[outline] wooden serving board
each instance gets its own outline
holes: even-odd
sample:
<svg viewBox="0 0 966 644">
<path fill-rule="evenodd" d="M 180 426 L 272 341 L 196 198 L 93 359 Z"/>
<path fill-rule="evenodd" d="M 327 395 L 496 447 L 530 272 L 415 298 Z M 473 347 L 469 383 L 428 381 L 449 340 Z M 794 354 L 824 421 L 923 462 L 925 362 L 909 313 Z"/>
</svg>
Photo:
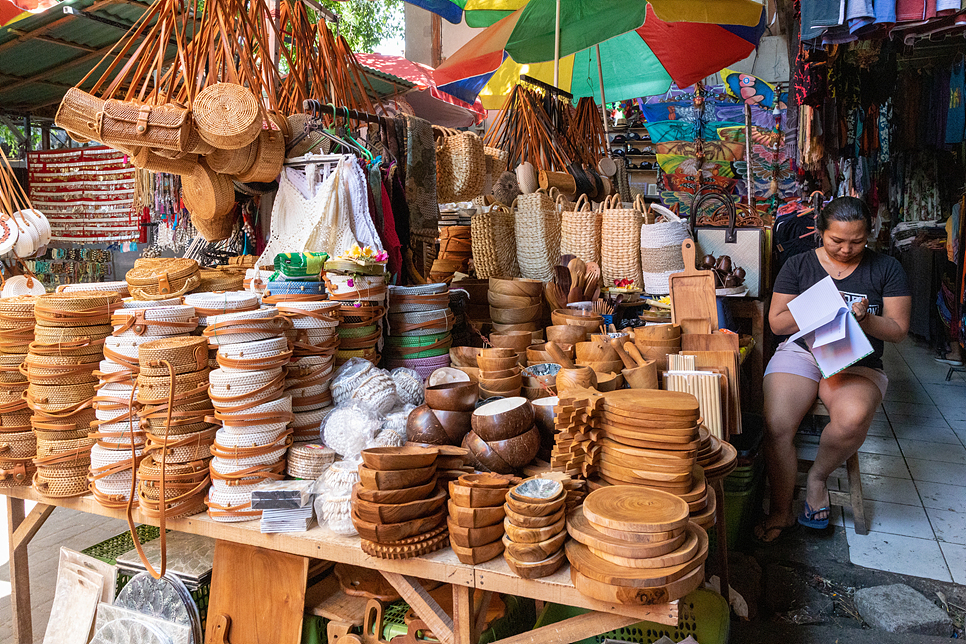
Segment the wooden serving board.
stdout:
<svg viewBox="0 0 966 644">
<path fill-rule="evenodd" d="M 682 351 L 682 354 L 695 356 L 696 369 L 719 368 L 728 374 L 728 403 L 729 417 L 728 422 L 729 434 L 741 432 L 740 403 L 740 390 L 739 353 L 735 351 Z"/>
<path fill-rule="evenodd" d="M 704 468 L 706 478 L 716 478 L 724 476 L 732 472 L 736 466 L 737 452 L 736 448 L 729 443 L 722 441 L 721 444 L 722 451 L 718 460 Z"/>
<path fill-rule="evenodd" d="M 668 429 L 664 430 L 635 427 L 630 425 L 614 423 L 610 419 L 606 419 L 599 424 L 604 434 L 612 434 L 616 437 L 623 437 L 677 445 L 677 447 L 669 447 L 669 449 L 681 449 L 683 445 L 692 444 L 696 436 L 695 428 L 685 429 Z"/>
<path fill-rule="evenodd" d="M 681 352 L 702 351 L 720 351 L 737 352 L 740 348 L 738 335 L 730 333 L 715 332 L 710 334 L 699 334 L 695 333 L 683 334 L 681 337 Z"/>
<path fill-rule="evenodd" d="M 700 416 L 679 417 L 663 416 L 635 415 L 631 412 L 617 409 L 607 409 L 593 417 L 594 423 L 598 420 L 605 420 L 617 424 L 623 424 L 634 428 L 657 429 L 672 429 L 683 430 L 688 429 L 693 430 L 700 420 Z"/>
<path fill-rule="evenodd" d="M 686 529 L 682 528 L 673 531 L 646 533 L 626 533 L 627 539 L 603 533 L 587 520 L 580 506 L 569 513 L 567 519 L 567 531 L 574 539 L 594 549 L 623 556 L 658 556 L 674 550 L 682 544 L 686 537 Z"/>
<path fill-rule="evenodd" d="M 699 407 L 696 400 L 688 394 L 661 390 L 637 389 L 623 389 L 607 393 L 603 403 L 604 410 L 621 410 L 639 417 L 652 415 L 662 418 L 667 416 L 691 418 L 697 419 L 699 412 Z"/>
<path fill-rule="evenodd" d="M 702 529 L 697 528 L 698 534 L 704 533 L 703 540 L 693 558 L 682 563 L 665 567 L 651 568 L 632 568 L 618 565 L 603 559 L 592 553 L 588 547 L 576 541 L 569 541 L 565 547 L 571 566 L 590 579 L 610 585 L 637 588 L 645 588 L 665 585 L 684 577 L 692 571 L 702 566 L 707 557 L 708 549 L 708 538 Z"/>
<path fill-rule="evenodd" d="M 681 528 L 687 525 L 688 513 L 686 503 L 674 495 L 652 490 L 630 486 L 614 486 L 595 491 L 587 496 L 583 505 L 584 516 L 598 529 L 602 527 L 627 532 L 663 532 Z"/>
<path fill-rule="evenodd" d="M 716 506 L 717 504 L 715 491 L 709 489 L 707 495 L 707 505 L 704 510 L 691 516 L 691 520 L 699 525 L 713 525 L 715 518 Z"/>
<path fill-rule="evenodd" d="M 634 472 L 640 471 L 644 471 L 655 474 L 670 475 L 687 475 L 689 483 L 691 480 L 691 464 L 686 461 L 682 464 L 678 465 L 670 465 L 637 459 L 629 459 L 624 456 L 610 452 L 605 449 L 602 453 L 600 459 L 600 464 L 625 467 Z"/>
<path fill-rule="evenodd" d="M 684 534 L 685 538 L 677 548 L 662 555 L 648 555 L 642 552 L 633 557 L 628 557 L 612 554 L 605 551 L 598 551 L 587 545 L 588 550 L 599 559 L 632 570 L 648 570 L 640 573 L 648 577 L 651 569 L 664 569 L 685 564 L 697 558 L 703 545 L 707 552 L 708 540 L 707 533 L 695 524 L 690 523 Z"/>
<path fill-rule="evenodd" d="M 689 461 L 693 462 L 696 457 L 697 450 L 678 450 L 648 449 L 626 446 L 612 439 L 604 437 L 599 442 L 605 450 L 609 450 L 615 453 L 624 454 L 630 457 L 639 458 L 661 462 L 670 461 L 680 464 L 679 461 Z"/>
<path fill-rule="evenodd" d="M 690 489 L 693 483 L 690 469 L 677 474 L 669 474 L 655 471 L 651 471 L 646 468 L 635 468 L 603 459 L 599 464 L 602 473 L 615 475 L 633 480 L 638 480 L 645 483 L 667 484 L 686 491 Z"/>
<path fill-rule="evenodd" d="M 704 567 L 701 565 L 683 577 L 666 585 L 647 588 L 638 588 L 605 584 L 584 576 L 571 565 L 571 579 L 576 589 L 582 594 L 597 600 L 627 605 L 645 605 L 666 603 L 680 598 L 700 587 L 704 580 Z"/>
<path fill-rule="evenodd" d="M 636 436 L 632 438 L 626 436 L 619 433 L 613 433 L 605 429 L 603 433 L 604 437 L 617 443 L 631 447 L 637 447 L 647 449 L 674 450 L 697 450 L 699 442 L 695 441 L 687 443 L 671 443 L 654 440 L 650 440 L 644 435 L 640 438 Z"/>
<path fill-rule="evenodd" d="M 682 244 L 682 252 L 685 268 L 683 272 L 669 275 L 672 323 L 681 324 L 685 321 L 707 320 L 707 329 L 712 330 L 718 329 L 716 293 L 713 272 L 709 270 L 697 270 L 695 258 L 695 245 L 693 240 L 687 239 Z"/>
<path fill-rule="evenodd" d="M 693 484 L 691 490 L 679 496 L 685 501 L 689 503 L 704 498 L 708 490 L 705 477 L 703 470 L 700 466 L 696 466 L 692 471 L 692 478 Z"/>
<path fill-rule="evenodd" d="M 600 474 L 600 478 L 612 486 L 639 486 L 666 492 L 676 495 L 682 494 L 688 491 L 691 486 L 691 482 L 677 483 L 667 483 L 635 478 L 625 478 L 607 471 L 603 468 L 599 468 Z"/>
</svg>

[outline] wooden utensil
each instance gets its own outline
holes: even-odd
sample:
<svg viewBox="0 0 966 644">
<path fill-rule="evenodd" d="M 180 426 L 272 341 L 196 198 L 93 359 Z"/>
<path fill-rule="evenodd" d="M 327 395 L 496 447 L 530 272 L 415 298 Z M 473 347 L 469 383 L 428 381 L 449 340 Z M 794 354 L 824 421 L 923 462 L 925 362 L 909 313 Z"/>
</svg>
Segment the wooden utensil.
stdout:
<svg viewBox="0 0 966 644">
<path fill-rule="evenodd" d="M 443 504 L 447 497 L 445 489 L 440 488 L 436 494 L 426 499 L 418 500 L 402 504 L 383 504 L 373 503 L 362 500 L 357 497 L 352 499 L 352 508 L 359 517 L 365 521 L 385 524 L 400 523 L 427 516 L 437 511 Z"/>
<path fill-rule="evenodd" d="M 449 481 L 449 488 L 450 497 L 455 504 L 461 507 L 473 508 L 488 507 L 494 507 L 504 503 L 508 488 L 496 488 L 472 487 L 460 485 L 458 481 Z"/>
<path fill-rule="evenodd" d="M 621 338 L 610 338 L 609 341 L 610 345 L 624 364 L 627 369 L 634 369 L 640 365 L 624 350 L 622 340 Z"/>
<path fill-rule="evenodd" d="M 591 388 L 597 385 L 597 379 L 595 371 L 590 367 L 563 368 L 558 372 L 556 383 L 558 395 L 565 394 L 570 391 L 576 389 Z"/>
<path fill-rule="evenodd" d="M 366 466 L 375 470 L 397 470 L 421 468 L 431 466 L 437 459 L 438 449 L 400 446 L 398 447 L 384 447 L 364 449 L 361 454 L 363 462 Z"/>
<path fill-rule="evenodd" d="M 621 370 L 626 382 L 631 389 L 658 389 L 658 378 L 656 365 L 656 361 L 645 361 L 645 364 L 633 368 Z"/>
<path fill-rule="evenodd" d="M 389 490 L 376 490 L 367 488 L 358 483 L 353 487 L 353 494 L 362 500 L 374 503 L 391 504 L 401 504 L 426 498 L 431 495 L 436 486 L 438 480 L 434 477 L 424 484 L 408 488 Z"/>
<path fill-rule="evenodd" d="M 516 512 L 510 507 L 505 507 L 506 518 L 517 527 L 526 528 L 543 528 L 558 522 L 563 518 L 566 508 L 562 507 L 556 512 L 546 516 L 532 516 Z"/>
<path fill-rule="evenodd" d="M 535 543 L 515 543 L 506 536 L 501 539 L 507 553 L 514 559 L 520 562 L 530 563 L 534 563 L 545 560 L 553 556 L 560 551 L 567 537 L 567 531 L 561 531 L 561 532 L 547 540 Z"/>
<path fill-rule="evenodd" d="M 399 523 L 375 523 L 362 520 L 353 510 L 351 518 L 354 526 L 362 538 L 371 541 L 383 543 L 400 541 L 417 535 L 421 535 L 434 529 L 444 522 L 446 515 L 446 509 L 442 508 L 434 514 Z"/>
<path fill-rule="evenodd" d="M 669 282 L 671 301 L 672 322 L 678 325 L 686 322 L 707 320 L 707 325 L 712 330 L 717 329 L 717 307 L 713 272 L 709 270 L 697 270 L 695 260 L 695 246 L 693 240 L 687 239 L 681 244 L 685 267 L 683 272 L 669 275 Z"/>
<path fill-rule="evenodd" d="M 632 342 L 625 342 L 623 347 L 628 356 L 636 363 L 633 367 L 645 366 L 648 362 L 641 354 L 637 347 Z"/>
<path fill-rule="evenodd" d="M 565 500 L 565 493 L 563 493 L 555 500 L 548 503 L 529 503 L 517 500 L 513 497 L 508 495 L 506 502 L 507 508 L 519 514 L 536 517 L 548 516 L 556 513 L 563 508 Z"/>
<path fill-rule="evenodd" d="M 545 344 L 546 351 L 554 358 L 555 362 L 568 369 L 572 369 L 576 366 L 569 357 L 560 347 L 555 341 L 550 341 Z"/>
</svg>

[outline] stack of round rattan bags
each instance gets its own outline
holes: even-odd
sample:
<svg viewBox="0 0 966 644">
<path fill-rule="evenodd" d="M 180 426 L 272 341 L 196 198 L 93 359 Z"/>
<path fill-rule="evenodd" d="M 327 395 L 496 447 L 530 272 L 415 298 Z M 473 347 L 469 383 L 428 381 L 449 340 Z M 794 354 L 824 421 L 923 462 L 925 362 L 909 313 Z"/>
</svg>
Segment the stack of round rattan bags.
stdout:
<svg viewBox="0 0 966 644">
<path fill-rule="evenodd" d="M 35 320 L 34 338 L 24 363 L 24 369 L 28 377 L 27 402 L 33 413 L 31 420 L 37 439 L 36 472 L 33 477 L 34 487 L 43 495 L 53 497 L 67 497 L 85 494 L 88 489 L 88 472 L 94 439 L 87 436 L 93 419 L 92 407 L 97 379 L 94 374 L 102 357 L 104 340 L 111 332 L 111 316 L 121 305 L 120 294 L 108 291 L 79 291 L 67 293 L 53 293 L 37 296 L 34 309 Z"/>
<path fill-rule="evenodd" d="M 449 349 L 452 344 L 451 333 L 454 317 L 449 307 L 449 288 L 444 282 L 410 287 L 389 286 L 389 312 L 387 316 L 387 336 L 385 342 L 386 368 L 408 367 L 416 371 L 425 380 L 435 369 L 450 366 Z"/>
<path fill-rule="evenodd" d="M 340 339 L 339 349 L 336 353 L 336 366 L 340 366 L 353 357 L 363 358 L 377 365 L 381 357 L 379 352 L 382 341 L 382 331 L 387 289 L 385 278 L 385 264 L 372 263 L 362 264 L 340 259 L 326 261 L 323 277 L 328 293 L 328 299 L 340 303 L 341 320 L 338 331 Z"/>
<path fill-rule="evenodd" d="M 139 351 L 141 346 L 166 336 L 186 335 L 197 326 L 192 307 L 181 305 L 178 298 L 157 302 L 128 300 L 112 316 L 113 333 L 104 340 L 104 357 L 94 375 L 100 379 L 93 403 L 96 420 L 92 422 L 90 437 L 96 441 L 91 450 L 90 491 L 102 506 L 116 508 L 124 507 L 131 497 L 135 474 L 145 449 L 146 433 L 139 415 L 141 403 L 137 395 L 137 384 L 140 371 Z"/>
<path fill-rule="evenodd" d="M 30 412 L 22 395 L 28 384 L 25 370 L 21 366 L 26 357 L 28 346 L 34 337 L 34 295 L 26 295 L 0 299 L 0 435 L 0 440 L 4 445 L 0 450 L 0 488 L 30 484 L 35 468 L 32 461 L 36 454 L 36 437 L 31 430 Z"/>
<path fill-rule="evenodd" d="M 284 368 L 292 356 L 285 333 L 293 323 L 272 306 L 250 311 L 209 316 L 204 336 L 218 348 L 217 359 L 220 367 L 210 373 L 210 396 L 215 408 L 215 418 L 220 425 L 211 450 L 214 457 L 210 467 L 212 483 L 207 502 L 209 516 L 218 522 L 245 521 L 259 517 L 262 511 L 251 509 L 251 492 L 261 481 L 283 479 L 286 466 L 286 451 L 291 444 L 292 398 L 285 393 L 286 377 Z"/>
</svg>

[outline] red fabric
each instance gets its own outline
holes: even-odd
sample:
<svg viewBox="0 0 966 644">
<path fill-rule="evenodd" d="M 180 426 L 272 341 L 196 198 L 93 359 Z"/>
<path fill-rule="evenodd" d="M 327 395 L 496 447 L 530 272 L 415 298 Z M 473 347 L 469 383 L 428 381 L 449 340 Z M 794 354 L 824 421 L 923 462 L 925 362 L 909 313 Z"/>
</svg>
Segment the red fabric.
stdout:
<svg viewBox="0 0 966 644">
<path fill-rule="evenodd" d="M 935 0 L 897 0 L 896 5 L 896 16 L 897 22 L 918 21 L 930 19 L 936 17 L 936 4 Z"/>
<path fill-rule="evenodd" d="M 380 183 L 384 226 L 383 239 L 388 256 L 388 261 L 387 266 L 390 273 L 396 275 L 401 275 L 402 267 L 402 262 L 401 243 L 396 233 L 394 217 L 392 211 L 392 207 L 390 198 L 384 184 Z"/>
</svg>

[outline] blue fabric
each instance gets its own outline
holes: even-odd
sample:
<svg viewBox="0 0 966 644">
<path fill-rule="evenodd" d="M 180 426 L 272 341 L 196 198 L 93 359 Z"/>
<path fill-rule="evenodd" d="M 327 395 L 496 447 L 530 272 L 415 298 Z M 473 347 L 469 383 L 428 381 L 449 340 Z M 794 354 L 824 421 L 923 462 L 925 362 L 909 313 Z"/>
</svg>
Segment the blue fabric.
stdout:
<svg viewBox="0 0 966 644">
<path fill-rule="evenodd" d="M 827 29 L 844 24 L 845 20 L 845 0 L 805 0 L 801 5 L 801 40 L 811 40 L 822 36 Z"/>
<path fill-rule="evenodd" d="M 896 0 L 874 0 L 875 24 L 891 24 L 896 22 Z"/>
<path fill-rule="evenodd" d="M 966 66 L 962 59 L 952 65 L 950 76 L 949 99 L 946 122 L 945 137 L 945 144 L 954 144 L 963 142 L 966 128 L 966 104 L 964 104 L 964 92 L 966 92 Z"/>
<path fill-rule="evenodd" d="M 425 9 L 440 16 L 453 24 L 458 24 L 462 21 L 463 11 L 461 7 L 448 0 L 407 0 L 408 3 Z"/>
</svg>

